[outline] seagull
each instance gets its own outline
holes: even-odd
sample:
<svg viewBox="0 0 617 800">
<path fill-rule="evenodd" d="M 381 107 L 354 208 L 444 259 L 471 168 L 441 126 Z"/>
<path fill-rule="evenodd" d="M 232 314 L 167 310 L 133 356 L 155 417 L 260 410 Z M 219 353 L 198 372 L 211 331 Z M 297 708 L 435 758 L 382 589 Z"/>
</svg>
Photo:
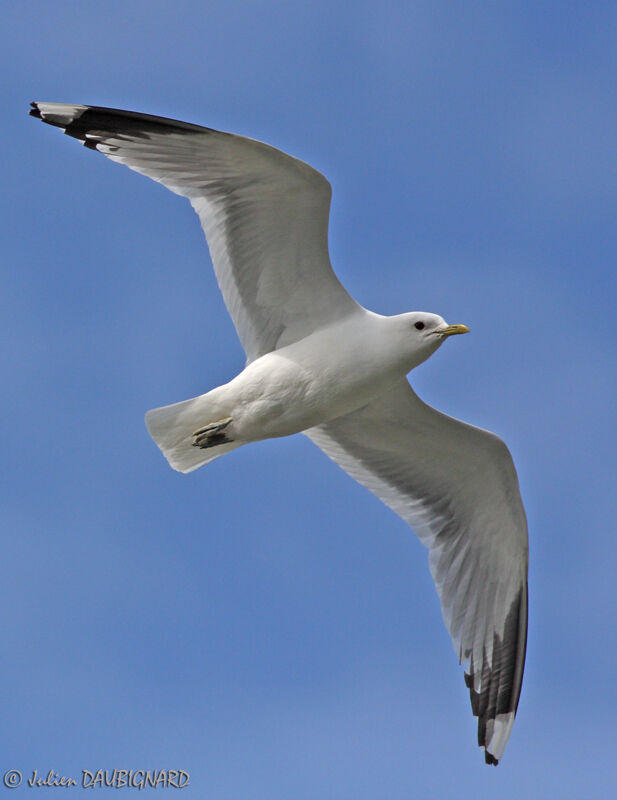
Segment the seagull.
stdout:
<svg viewBox="0 0 617 800">
<path fill-rule="evenodd" d="M 442 615 L 465 675 L 486 764 L 498 765 L 509 737 L 519 701 L 526 653 L 528 544 L 527 524 L 513 461 L 505 443 L 495 435 L 445 415 L 422 402 L 405 377 L 452 336 L 469 332 L 464 324 L 448 324 L 437 314 L 415 311 L 387 317 L 366 310 L 347 293 L 332 270 L 328 250 L 328 226 L 331 186 L 325 177 L 309 165 L 257 140 L 158 116 L 94 106 L 34 102 L 30 114 L 74 137 L 90 148 L 188 198 L 204 229 L 218 283 L 247 357 L 245 369 L 231 381 L 200 396 L 147 412 L 146 428 L 173 468 L 186 474 L 246 443 L 303 432 L 348 474 L 383 501 L 411 526 L 429 552 L 429 566 L 441 601 Z"/>
</svg>

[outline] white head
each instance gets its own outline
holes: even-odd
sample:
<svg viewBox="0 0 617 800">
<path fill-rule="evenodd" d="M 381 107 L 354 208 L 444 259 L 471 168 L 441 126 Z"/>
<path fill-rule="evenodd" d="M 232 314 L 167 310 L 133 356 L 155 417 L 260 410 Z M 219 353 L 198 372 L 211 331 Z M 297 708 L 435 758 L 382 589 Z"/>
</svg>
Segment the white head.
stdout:
<svg viewBox="0 0 617 800">
<path fill-rule="evenodd" d="M 469 329 L 463 324 L 448 325 L 443 318 L 438 315 L 425 312 L 410 312 L 391 318 L 397 320 L 397 327 L 403 339 L 405 351 L 411 363 L 410 369 L 419 365 L 432 355 L 447 338 L 452 335 L 467 333 Z"/>
</svg>

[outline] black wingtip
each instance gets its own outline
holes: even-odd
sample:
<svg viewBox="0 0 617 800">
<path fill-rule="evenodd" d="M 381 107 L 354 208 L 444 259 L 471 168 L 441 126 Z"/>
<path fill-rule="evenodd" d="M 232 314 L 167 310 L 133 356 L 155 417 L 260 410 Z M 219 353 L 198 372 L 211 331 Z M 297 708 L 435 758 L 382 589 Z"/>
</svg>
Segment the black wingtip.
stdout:
<svg viewBox="0 0 617 800">
<path fill-rule="evenodd" d="M 485 751 L 485 763 L 488 765 L 498 766 L 499 760 L 497 759 L 491 754 L 487 751 Z"/>
<path fill-rule="evenodd" d="M 31 108 L 29 112 L 29 115 L 42 120 L 42 116 L 38 107 L 38 105 L 35 101 L 30 103 Z"/>
</svg>

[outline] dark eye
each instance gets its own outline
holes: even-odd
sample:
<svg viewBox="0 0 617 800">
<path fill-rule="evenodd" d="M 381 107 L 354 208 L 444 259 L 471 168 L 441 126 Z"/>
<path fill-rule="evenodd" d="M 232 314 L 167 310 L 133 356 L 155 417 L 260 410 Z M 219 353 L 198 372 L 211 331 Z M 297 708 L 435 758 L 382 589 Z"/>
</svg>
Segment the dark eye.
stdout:
<svg viewBox="0 0 617 800">
<path fill-rule="evenodd" d="M 417 330 L 423 330 L 425 327 L 425 323 L 421 321 L 419 321 L 415 323 L 414 326 Z"/>
</svg>

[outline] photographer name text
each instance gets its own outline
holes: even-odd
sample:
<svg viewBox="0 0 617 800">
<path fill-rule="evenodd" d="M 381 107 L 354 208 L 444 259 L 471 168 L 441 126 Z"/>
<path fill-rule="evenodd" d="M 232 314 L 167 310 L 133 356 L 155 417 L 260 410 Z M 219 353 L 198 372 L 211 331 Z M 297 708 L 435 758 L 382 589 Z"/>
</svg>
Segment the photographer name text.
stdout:
<svg viewBox="0 0 617 800">
<path fill-rule="evenodd" d="M 65 788 L 79 786 L 83 788 L 134 788 L 138 789 L 149 788 L 173 788 L 180 789 L 189 786 L 190 774 L 183 770 L 131 770 L 121 769 L 105 770 L 101 769 L 93 771 L 82 769 L 80 780 L 60 774 L 51 768 L 46 774 L 35 769 L 24 783 L 30 787 L 48 787 Z M 3 782 L 7 788 L 16 788 L 22 784 L 23 776 L 21 772 L 13 769 L 4 773 Z"/>
</svg>

